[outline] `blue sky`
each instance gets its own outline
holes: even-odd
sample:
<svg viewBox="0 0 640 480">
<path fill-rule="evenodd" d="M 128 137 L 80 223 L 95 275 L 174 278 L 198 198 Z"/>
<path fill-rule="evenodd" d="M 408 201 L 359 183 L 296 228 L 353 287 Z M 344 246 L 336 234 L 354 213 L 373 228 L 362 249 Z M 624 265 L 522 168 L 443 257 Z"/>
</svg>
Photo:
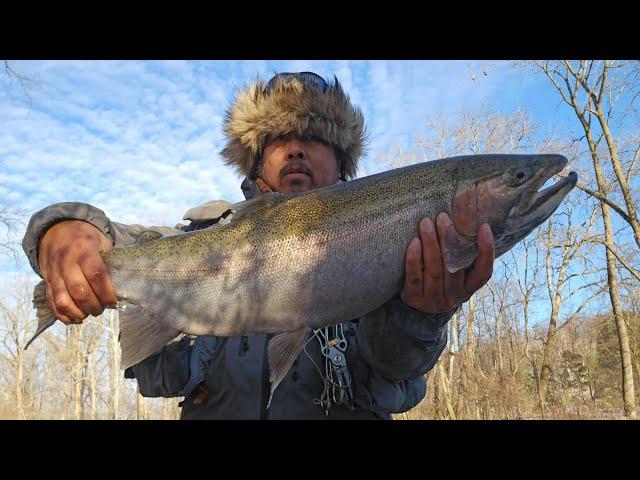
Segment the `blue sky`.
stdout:
<svg viewBox="0 0 640 480">
<path fill-rule="evenodd" d="M 428 116 L 451 113 L 489 103 L 506 112 L 520 105 L 530 108 L 550 125 L 557 121 L 548 107 L 551 102 L 540 102 L 540 97 L 550 93 L 544 82 L 501 62 L 429 61 L 288 61 L 187 62 L 89 61 L 17 61 L 12 66 L 34 81 L 28 84 L 29 102 L 17 84 L 9 85 L 5 78 L 0 95 L 0 198 L 32 211 L 55 202 L 73 200 L 86 201 L 105 209 L 110 216 L 123 222 L 154 223 L 176 223 L 187 208 L 214 198 L 240 199 L 239 178 L 222 164 L 219 152 L 224 144 L 221 129 L 224 112 L 236 89 L 258 76 L 265 78 L 277 71 L 313 70 L 324 76 L 336 75 L 367 118 L 370 147 L 360 169 L 360 175 L 375 173 L 384 168 L 376 163 L 376 153 L 396 142 L 408 147 L 416 134 L 420 133 Z"/>
<path fill-rule="evenodd" d="M 553 131 L 562 137 L 577 129 L 577 123 L 543 76 L 512 67 L 511 62 L 487 61 L 15 61 L 12 66 L 32 81 L 27 84 L 28 99 L 17 83 L 10 84 L 3 72 L 0 81 L 0 202 L 13 204 L 30 213 L 58 201 L 83 201 L 102 208 L 112 220 L 128 223 L 175 225 L 187 209 L 213 199 L 241 200 L 240 178 L 223 165 L 219 153 L 223 146 L 222 123 L 225 111 L 237 88 L 258 77 L 268 79 L 274 72 L 311 70 L 326 77 L 336 75 L 354 102 L 364 111 L 371 143 L 358 174 L 362 176 L 387 169 L 376 161 L 378 154 L 397 142 L 408 149 L 416 135 L 422 132 L 427 119 L 440 114 L 449 115 L 488 104 L 507 114 L 519 107 L 530 109 L 543 134 Z M 0 258 L 0 269 L 5 275 L 17 268 L 9 260 Z M 21 240 L 23 230 L 15 234 Z"/>
</svg>

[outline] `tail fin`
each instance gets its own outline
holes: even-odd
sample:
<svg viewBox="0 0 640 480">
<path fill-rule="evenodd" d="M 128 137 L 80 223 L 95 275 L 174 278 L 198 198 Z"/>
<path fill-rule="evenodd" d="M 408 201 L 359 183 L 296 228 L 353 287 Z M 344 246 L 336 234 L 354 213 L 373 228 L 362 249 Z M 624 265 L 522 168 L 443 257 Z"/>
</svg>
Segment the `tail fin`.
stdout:
<svg viewBox="0 0 640 480">
<path fill-rule="evenodd" d="M 24 348 L 26 350 L 33 341 L 42 333 L 54 324 L 57 319 L 48 305 L 46 295 L 46 286 L 44 280 L 42 280 L 34 287 L 33 305 L 36 310 L 36 314 L 38 321 L 37 329 L 33 336 L 27 343 Z"/>
<path fill-rule="evenodd" d="M 122 351 L 122 365 L 123 369 L 140 362 L 164 346 L 182 332 L 169 327 L 152 313 L 137 305 L 125 303 L 119 304 L 120 332 L 120 340 Z M 36 310 L 38 325 L 35 333 L 25 346 L 25 351 L 37 337 L 55 323 L 57 319 L 48 304 L 46 296 L 46 287 L 45 282 L 41 281 L 34 287 L 33 305 Z"/>
</svg>

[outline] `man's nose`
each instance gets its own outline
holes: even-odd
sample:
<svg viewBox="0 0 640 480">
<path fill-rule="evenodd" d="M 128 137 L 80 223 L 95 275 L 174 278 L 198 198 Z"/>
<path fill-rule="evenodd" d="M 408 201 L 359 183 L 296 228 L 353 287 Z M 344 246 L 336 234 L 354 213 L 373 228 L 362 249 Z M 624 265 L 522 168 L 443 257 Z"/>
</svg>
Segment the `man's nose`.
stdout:
<svg viewBox="0 0 640 480">
<path fill-rule="evenodd" d="M 287 146 L 287 160 L 299 159 L 303 159 L 307 157 L 306 151 L 305 151 L 301 142 L 295 141 Z"/>
</svg>

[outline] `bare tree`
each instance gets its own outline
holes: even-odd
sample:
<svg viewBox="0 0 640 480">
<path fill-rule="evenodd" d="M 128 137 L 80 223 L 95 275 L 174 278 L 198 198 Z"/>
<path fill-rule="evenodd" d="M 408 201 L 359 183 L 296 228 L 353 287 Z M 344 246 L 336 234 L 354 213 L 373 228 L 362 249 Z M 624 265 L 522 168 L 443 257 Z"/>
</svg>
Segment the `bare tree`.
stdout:
<svg viewBox="0 0 640 480">
<path fill-rule="evenodd" d="M 18 243 L 15 239 L 15 233 L 24 222 L 24 215 L 20 210 L 8 204 L 0 204 L 0 256 L 5 255 L 11 256 L 16 262 L 18 259 Z"/>
<path fill-rule="evenodd" d="M 34 82 L 30 79 L 17 70 L 11 61 L 7 60 L 3 60 L 2 63 L 3 69 L 10 86 L 14 86 L 12 85 L 16 82 L 22 91 L 30 106 L 32 105 L 32 100 L 29 91 L 30 86 Z"/>
<path fill-rule="evenodd" d="M 118 321 L 117 316 L 117 312 L 113 310 L 109 310 L 109 325 L 108 329 L 109 335 L 110 352 L 111 360 L 111 392 L 112 396 L 111 409 L 111 419 L 118 419 L 120 416 L 120 386 L 121 382 L 120 378 L 121 374 L 120 367 L 120 351 L 118 334 L 118 330 L 116 327 Z"/>
<path fill-rule="evenodd" d="M 601 228 L 596 207 L 588 203 L 588 196 L 573 193 L 560 209 L 543 228 L 538 230 L 538 236 L 526 239 L 496 264 L 493 279 L 466 304 L 455 321 L 450 324 L 450 345 L 434 369 L 428 375 L 430 386 L 427 396 L 407 417 L 434 416 L 438 418 L 521 418 L 534 415 L 537 407 L 546 417 L 561 415 L 575 407 L 572 382 L 567 383 L 566 391 L 557 388 L 557 378 L 575 375 L 566 360 L 576 348 L 575 333 L 582 324 L 580 315 L 587 307 L 598 304 L 604 285 L 600 277 L 604 264 L 593 256 L 594 247 L 605 240 L 596 229 Z M 568 145 L 551 138 L 541 138 L 530 114 L 522 109 L 505 116 L 485 107 L 477 111 L 465 111 L 456 120 L 440 117 L 428 124 L 426 133 L 418 138 L 416 151 L 404 151 L 400 148 L 391 149 L 379 159 L 393 167 L 430 159 L 463 154 L 551 152 L 564 154 L 570 158 L 572 169 L 579 171 L 582 179 L 587 179 L 578 142 Z M 548 298 L 549 317 L 543 323 L 538 311 L 532 321 L 532 301 L 542 301 L 545 290 Z M 633 280 L 637 271 L 627 251 L 614 244 L 612 255 L 618 254 Z M 550 381 L 559 403 L 570 409 L 547 412 L 546 407 Z M 575 398 L 582 399 L 584 392 L 578 390 Z M 638 167 L 628 164 L 627 173 Z M 589 350 L 581 346 L 587 359 Z M 564 348 L 568 340 L 572 348 Z"/>
<path fill-rule="evenodd" d="M 630 178 L 635 171 L 638 155 L 637 148 L 627 172 L 623 172 L 618 145 L 611 132 L 610 125 L 616 102 L 625 91 L 638 91 L 638 77 L 628 74 L 629 62 L 595 61 L 556 61 L 533 62 L 547 77 L 556 89 L 565 103 L 571 107 L 579 121 L 588 145 L 598 190 L 581 188 L 586 192 L 591 194 L 600 201 L 604 230 L 608 284 L 611 304 L 618 332 L 623 378 L 623 395 L 626 415 L 631 418 L 636 418 L 635 392 L 628 332 L 622 315 L 618 287 L 618 272 L 616 263 L 614 235 L 609 208 L 614 208 L 631 227 L 636 244 L 640 247 L 640 224 L 634 199 L 630 187 Z M 599 145 L 604 137 L 607 146 L 609 163 L 612 167 L 626 207 L 626 211 L 606 194 L 606 182 Z M 611 73 L 614 68 L 621 72 L 615 85 L 611 81 Z M 600 130 L 594 129 L 594 120 L 598 122 Z M 632 93 L 634 100 L 637 93 Z"/>
<path fill-rule="evenodd" d="M 24 282 L 19 284 L 13 297 L 0 299 L 0 312 L 2 319 L 0 326 L 0 334 L 4 352 L 8 357 L 9 363 L 15 374 L 13 387 L 15 407 L 17 417 L 22 419 L 27 418 L 25 407 L 27 391 L 25 393 L 25 378 L 26 354 L 24 348 L 29 337 L 31 324 L 30 320 L 31 304 L 30 292 L 28 286 Z"/>
<path fill-rule="evenodd" d="M 555 346 L 557 330 L 568 325 L 592 299 L 602 292 L 597 275 L 599 269 L 587 260 L 588 251 L 592 244 L 589 242 L 596 217 L 595 208 L 582 224 L 575 225 L 577 199 L 574 197 L 565 202 L 563 222 L 555 218 L 550 219 L 545 230 L 538 237 L 545 252 L 545 272 L 547 289 L 551 308 L 546 335 L 543 341 L 542 363 L 538 378 L 538 389 L 541 411 L 544 417 L 549 383 L 553 369 L 552 355 L 557 353 Z M 588 296 L 580 301 L 578 307 L 559 325 L 561 309 L 571 298 L 584 291 L 588 292 Z M 577 287 L 572 287 L 571 281 L 577 278 L 583 283 Z M 573 265 L 573 272 L 569 271 Z"/>
</svg>

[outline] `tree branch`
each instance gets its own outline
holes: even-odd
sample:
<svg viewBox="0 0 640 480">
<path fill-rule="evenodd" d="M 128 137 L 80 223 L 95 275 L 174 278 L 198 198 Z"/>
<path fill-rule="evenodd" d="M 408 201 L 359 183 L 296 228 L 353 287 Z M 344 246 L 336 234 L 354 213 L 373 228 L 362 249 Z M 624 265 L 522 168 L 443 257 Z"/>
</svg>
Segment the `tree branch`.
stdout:
<svg viewBox="0 0 640 480">
<path fill-rule="evenodd" d="M 603 202 L 609 206 L 619 214 L 625 221 L 631 225 L 631 220 L 629 216 L 616 204 L 605 196 L 600 193 L 590 189 L 581 183 L 577 183 L 576 186 L 581 190 L 595 198 Z"/>
<path fill-rule="evenodd" d="M 640 282 L 640 273 L 637 272 L 622 259 L 613 248 L 612 248 L 605 242 L 601 240 L 597 239 L 592 239 L 591 242 L 594 243 L 598 243 L 604 245 L 616 258 L 623 266 L 627 270 Z"/>
</svg>

